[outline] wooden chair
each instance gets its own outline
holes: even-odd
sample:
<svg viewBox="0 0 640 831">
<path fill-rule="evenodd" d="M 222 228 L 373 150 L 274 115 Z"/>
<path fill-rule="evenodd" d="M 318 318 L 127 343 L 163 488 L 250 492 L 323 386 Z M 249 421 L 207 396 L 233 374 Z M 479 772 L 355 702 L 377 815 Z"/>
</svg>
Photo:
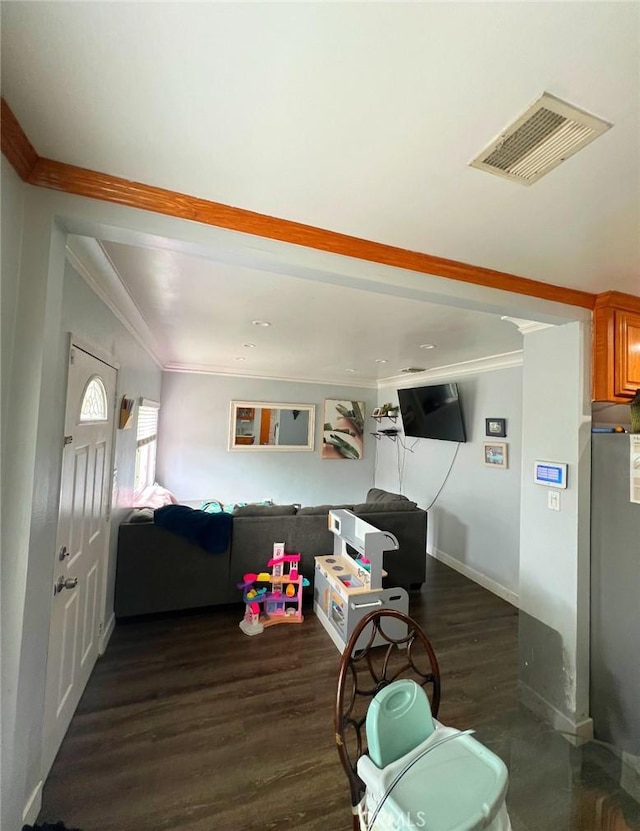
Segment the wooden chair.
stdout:
<svg viewBox="0 0 640 831">
<path fill-rule="evenodd" d="M 437 717 L 440 698 L 440 675 L 437 660 L 428 638 L 416 621 L 395 610 L 381 608 L 363 618 L 354 631 L 344 651 L 340 666 L 334 720 L 336 745 L 341 762 L 349 781 L 354 831 L 360 828 L 358 809 L 364 797 L 365 787 L 357 773 L 357 761 L 367 751 L 365 728 L 366 713 L 371 699 L 383 688 L 398 678 L 412 678 L 429 693 L 433 717 Z M 407 635 L 401 639 L 393 638 L 385 632 L 384 625 L 391 617 L 407 624 Z M 354 649 L 365 629 L 366 645 L 362 648 Z M 380 646 L 372 646 L 377 635 L 386 642 Z"/>
</svg>

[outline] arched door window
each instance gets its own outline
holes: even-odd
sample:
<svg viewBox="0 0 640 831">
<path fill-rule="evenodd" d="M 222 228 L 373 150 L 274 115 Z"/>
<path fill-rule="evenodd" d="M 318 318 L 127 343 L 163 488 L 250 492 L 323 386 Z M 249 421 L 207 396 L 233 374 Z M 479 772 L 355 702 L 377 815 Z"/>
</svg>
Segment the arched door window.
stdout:
<svg viewBox="0 0 640 831">
<path fill-rule="evenodd" d="M 86 385 L 82 400 L 80 412 L 80 423 L 93 422 L 108 421 L 108 410 L 107 395 L 105 387 L 100 377 L 96 375 L 91 378 Z"/>
</svg>

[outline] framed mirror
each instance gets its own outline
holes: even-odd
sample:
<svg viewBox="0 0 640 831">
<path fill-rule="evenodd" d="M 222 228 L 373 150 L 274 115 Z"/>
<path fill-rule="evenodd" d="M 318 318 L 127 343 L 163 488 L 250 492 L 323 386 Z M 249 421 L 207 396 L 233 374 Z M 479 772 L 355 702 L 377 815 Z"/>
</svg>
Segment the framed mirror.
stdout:
<svg viewBox="0 0 640 831">
<path fill-rule="evenodd" d="M 236 401 L 232 401 L 230 411 L 229 450 L 245 451 L 314 451 L 315 405 L 305 404 Z"/>
</svg>

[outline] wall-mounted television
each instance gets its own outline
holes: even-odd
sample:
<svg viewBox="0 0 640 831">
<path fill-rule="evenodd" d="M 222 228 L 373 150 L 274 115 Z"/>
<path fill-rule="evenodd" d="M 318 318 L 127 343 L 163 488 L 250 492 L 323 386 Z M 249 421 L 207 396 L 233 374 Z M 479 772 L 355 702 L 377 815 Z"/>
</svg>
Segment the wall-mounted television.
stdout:
<svg viewBox="0 0 640 831">
<path fill-rule="evenodd" d="M 409 437 L 425 438 L 466 443 L 466 437 L 462 411 L 458 391 L 457 384 L 451 383 L 398 390 L 399 403 L 405 435 Z"/>
</svg>

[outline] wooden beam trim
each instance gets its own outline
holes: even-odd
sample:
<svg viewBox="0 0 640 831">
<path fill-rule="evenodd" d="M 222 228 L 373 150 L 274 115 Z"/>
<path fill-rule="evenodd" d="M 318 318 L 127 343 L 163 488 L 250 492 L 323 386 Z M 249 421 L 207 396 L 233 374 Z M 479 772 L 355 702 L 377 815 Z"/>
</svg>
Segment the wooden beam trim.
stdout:
<svg viewBox="0 0 640 831">
<path fill-rule="evenodd" d="M 124 205 L 157 213 L 350 257 L 519 294 L 536 297 L 592 310 L 596 296 L 587 292 L 553 285 L 485 268 L 411 251 L 261 214 L 50 160 L 40 158 L 28 178 L 29 184 Z"/>
<path fill-rule="evenodd" d="M 0 147 L 2 152 L 21 178 L 26 181 L 37 162 L 39 157 L 4 98 L 0 98 Z"/>
<path fill-rule="evenodd" d="M 376 263 L 446 278 L 481 286 L 584 308 L 593 309 L 597 297 L 592 293 L 549 284 L 539 281 L 367 240 L 202 199 L 39 157 L 3 97 L 1 119 L 2 151 L 21 177 L 30 184 L 214 226 Z"/>
<path fill-rule="evenodd" d="M 594 309 L 603 308 L 634 311 L 640 312 L 640 296 L 633 295 L 625 293 L 613 291 L 597 294 Z"/>
</svg>

